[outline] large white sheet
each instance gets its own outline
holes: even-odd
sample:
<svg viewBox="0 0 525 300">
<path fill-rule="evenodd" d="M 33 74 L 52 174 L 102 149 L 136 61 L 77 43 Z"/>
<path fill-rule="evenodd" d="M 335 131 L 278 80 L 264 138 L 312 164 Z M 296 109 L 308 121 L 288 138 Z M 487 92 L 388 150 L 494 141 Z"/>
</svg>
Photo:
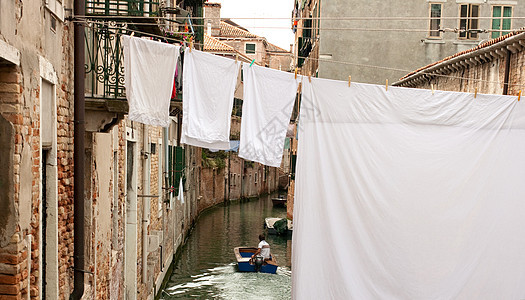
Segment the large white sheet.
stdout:
<svg viewBox="0 0 525 300">
<path fill-rule="evenodd" d="M 525 299 L 525 104 L 510 96 L 480 95 L 435 91 L 390 87 L 353 83 L 349 88 L 345 82 L 311 78 L 313 83 L 303 82 L 295 192 L 292 276 L 293 299 Z"/>
<path fill-rule="evenodd" d="M 172 90 L 176 64 L 179 56 L 180 46 L 176 46 L 168 44 L 124 35 L 122 39 L 124 62 L 126 97 L 127 96 L 129 107 L 129 112 L 128 116 L 130 120 L 140 122 L 144 124 L 168 127 L 170 123 L 169 114 L 170 99 Z"/>
<path fill-rule="evenodd" d="M 187 48 L 184 55 L 183 82 L 183 119 L 181 139 L 181 143 L 211 149 L 226 150 L 230 148 L 229 138 L 235 87 L 239 70 L 240 62 L 227 58 Z"/>
<path fill-rule="evenodd" d="M 298 82 L 293 73 L 284 72 L 254 65 L 243 64 L 244 86 L 243 116 L 241 126 L 239 157 L 278 168 L 281 164 L 286 133 L 290 120 L 298 86 Z"/>
</svg>

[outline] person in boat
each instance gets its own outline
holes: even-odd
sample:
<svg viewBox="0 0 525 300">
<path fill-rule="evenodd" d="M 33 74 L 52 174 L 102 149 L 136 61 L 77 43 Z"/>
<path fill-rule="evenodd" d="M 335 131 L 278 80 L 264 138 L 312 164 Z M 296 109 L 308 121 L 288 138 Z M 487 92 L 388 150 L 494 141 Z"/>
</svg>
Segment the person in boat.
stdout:
<svg viewBox="0 0 525 300">
<path fill-rule="evenodd" d="M 259 256 L 263 258 L 264 262 L 265 262 L 271 259 L 270 249 L 270 245 L 265 241 L 265 235 L 260 233 L 259 238 L 260 242 L 259 242 L 257 251 L 252 255 L 251 259 L 253 262 L 255 258 Z"/>
</svg>

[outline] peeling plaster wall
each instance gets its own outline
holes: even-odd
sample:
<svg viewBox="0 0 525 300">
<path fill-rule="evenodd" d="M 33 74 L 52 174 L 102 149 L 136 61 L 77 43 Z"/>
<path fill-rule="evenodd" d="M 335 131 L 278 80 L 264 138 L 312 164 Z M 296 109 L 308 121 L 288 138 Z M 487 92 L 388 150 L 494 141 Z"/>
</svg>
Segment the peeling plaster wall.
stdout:
<svg viewBox="0 0 525 300">
<path fill-rule="evenodd" d="M 6 247 L 11 237 L 15 233 L 16 225 L 16 217 L 14 203 L 13 199 L 14 189 L 13 161 L 14 153 L 14 134 L 12 125 L 0 114 L 0 166 L 5 166 L 4 172 L 0 172 L 0 247 Z"/>
</svg>

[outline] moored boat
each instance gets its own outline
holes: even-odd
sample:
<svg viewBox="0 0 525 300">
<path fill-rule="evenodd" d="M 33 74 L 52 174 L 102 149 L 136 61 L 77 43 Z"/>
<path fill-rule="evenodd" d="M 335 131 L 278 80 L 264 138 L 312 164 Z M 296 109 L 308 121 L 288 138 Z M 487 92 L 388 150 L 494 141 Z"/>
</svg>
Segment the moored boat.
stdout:
<svg viewBox="0 0 525 300">
<path fill-rule="evenodd" d="M 284 196 L 280 195 L 278 197 L 274 198 L 272 198 L 272 203 L 274 207 L 285 207 L 287 202 L 287 200 Z"/>
<path fill-rule="evenodd" d="M 268 234 L 276 235 L 280 235 L 291 234 L 292 232 L 292 226 L 291 221 L 286 219 L 287 218 L 279 218 L 267 217 L 269 218 L 265 218 L 265 222 L 264 226 L 267 230 Z"/>
<path fill-rule="evenodd" d="M 257 272 L 275 274 L 278 266 L 275 257 L 271 254 L 271 259 L 262 264 L 258 269 L 256 264 L 249 261 L 251 257 L 257 250 L 257 248 L 251 247 L 234 247 L 234 253 L 236 257 L 238 268 L 240 272 Z"/>
</svg>

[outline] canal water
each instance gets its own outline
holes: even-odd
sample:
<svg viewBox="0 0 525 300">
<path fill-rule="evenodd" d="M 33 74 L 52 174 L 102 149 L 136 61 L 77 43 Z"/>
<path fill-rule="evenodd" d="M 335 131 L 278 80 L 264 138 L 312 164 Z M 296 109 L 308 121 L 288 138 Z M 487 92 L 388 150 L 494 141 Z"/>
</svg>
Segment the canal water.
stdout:
<svg viewBox="0 0 525 300">
<path fill-rule="evenodd" d="M 161 299 L 258 299 L 291 299 L 291 238 L 267 235 L 267 240 L 271 247 L 271 252 L 277 259 L 279 266 L 276 274 L 250 273 L 242 273 L 237 271 L 233 248 L 240 246 L 257 246 L 259 234 L 264 232 L 264 218 L 269 217 L 286 217 L 286 209 L 272 206 L 271 196 L 264 196 L 257 199 L 243 202 L 233 202 L 228 205 L 222 205 L 209 209 L 202 213 L 182 250 L 179 258 L 175 263 L 173 271 L 165 288 L 161 293 Z"/>
</svg>

